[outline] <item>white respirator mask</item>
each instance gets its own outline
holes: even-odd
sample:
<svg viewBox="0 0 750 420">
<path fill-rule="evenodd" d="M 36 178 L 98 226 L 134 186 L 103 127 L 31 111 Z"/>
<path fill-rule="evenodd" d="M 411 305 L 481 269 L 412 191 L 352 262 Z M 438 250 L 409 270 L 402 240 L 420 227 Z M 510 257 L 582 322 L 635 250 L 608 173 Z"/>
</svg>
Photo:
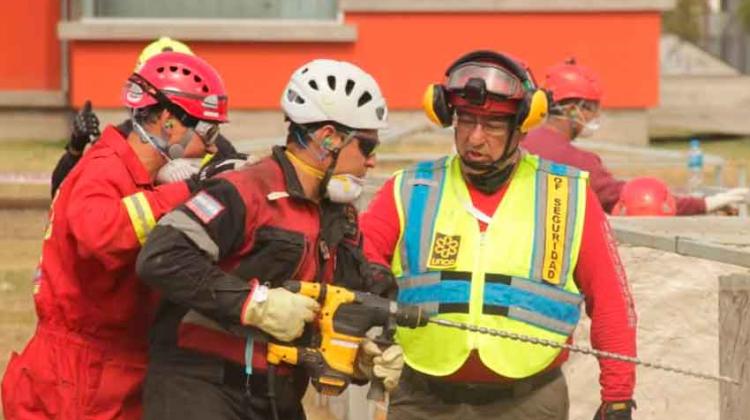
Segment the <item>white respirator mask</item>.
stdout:
<svg viewBox="0 0 750 420">
<path fill-rule="evenodd" d="M 599 117 L 595 117 L 595 118 L 585 123 L 582 128 L 581 132 L 579 133 L 579 137 L 583 137 L 585 138 L 593 136 L 594 133 L 599 130 L 601 126 L 601 122 Z"/>
<path fill-rule="evenodd" d="M 327 197 L 333 202 L 338 203 L 350 203 L 359 198 L 363 191 L 364 187 L 365 179 L 349 174 L 339 174 L 331 177 L 327 185 L 326 190 Z"/>
</svg>

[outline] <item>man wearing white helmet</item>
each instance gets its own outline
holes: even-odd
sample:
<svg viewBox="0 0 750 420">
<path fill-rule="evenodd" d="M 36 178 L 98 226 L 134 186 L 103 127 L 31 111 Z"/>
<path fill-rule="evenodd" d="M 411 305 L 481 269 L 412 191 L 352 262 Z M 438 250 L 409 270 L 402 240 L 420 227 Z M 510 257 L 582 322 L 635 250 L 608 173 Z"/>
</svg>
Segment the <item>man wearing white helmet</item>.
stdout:
<svg viewBox="0 0 750 420">
<path fill-rule="evenodd" d="M 165 299 L 154 324 L 145 394 L 145 419 L 256 419 L 265 418 L 305 419 L 301 401 L 309 380 L 303 368 L 280 365 L 273 385 L 269 380 L 265 339 L 309 345 L 309 334 L 302 334 L 319 309 L 318 302 L 280 287 L 287 280 L 326 282 L 387 295 L 394 285 L 385 271 L 372 272 L 363 255 L 356 210 L 351 203 L 361 193 L 364 175 L 375 163 L 374 152 L 378 142 L 378 130 L 386 127 L 387 105 L 373 77 L 351 63 L 315 59 L 294 72 L 280 100 L 289 125 L 286 147 L 275 147 L 271 156 L 235 172 L 227 172 L 211 180 L 187 203 L 166 216 L 153 231 L 138 258 L 137 272 L 144 281 L 159 290 Z M 381 351 L 370 344 L 369 359 L 363 357 L 364 365 L 378 364 L 370 359 Z"/>
</svg>

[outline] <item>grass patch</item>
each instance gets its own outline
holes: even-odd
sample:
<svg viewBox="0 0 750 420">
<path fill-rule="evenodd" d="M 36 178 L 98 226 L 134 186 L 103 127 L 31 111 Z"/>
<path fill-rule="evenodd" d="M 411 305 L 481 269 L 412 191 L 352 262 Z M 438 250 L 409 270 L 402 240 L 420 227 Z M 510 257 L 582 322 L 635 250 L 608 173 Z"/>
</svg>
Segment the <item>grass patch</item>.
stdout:
<svg viewBox="0 0 750 420">
<path fill-rule="evenodd" d="M 4 142 L 0 142 L 0 155 L 4 156 L 0 167 L 0 171 L 7 172 L 43 172 L 47 173 L 52 171 L 60 157 L 63 154 L 65 141 L 8 141 Z"/>
<path fill-rule="evenodd" d="M 32 277 L 39 260 L 44 227 L 46 223 L 46 211 L 36 210 L 22 210 L 18 211 L 0 210 L 0 372 L 4 372 L 11 351 L 21 351 L 32 334 L 36 323 L 32 291 Z"/>
</svg>

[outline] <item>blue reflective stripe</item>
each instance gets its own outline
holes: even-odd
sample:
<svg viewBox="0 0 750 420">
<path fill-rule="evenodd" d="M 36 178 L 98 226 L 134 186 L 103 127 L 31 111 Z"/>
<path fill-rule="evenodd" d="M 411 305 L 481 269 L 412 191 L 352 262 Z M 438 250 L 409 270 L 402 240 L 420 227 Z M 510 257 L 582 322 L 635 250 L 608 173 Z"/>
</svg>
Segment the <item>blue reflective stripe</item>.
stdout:
<svg viewBox="0 0 750 420">
<path fill-rule="evenodd" d="M 433 192 L 433 194 L 437 194 L 433 211 L 431 212 L 432 216 L 432 219 L 429 223 L 429 231 L 423 237 L 427 236 L 428 241 L 432 241 L 432 234 L 434 231 L 437 218 L 440 208 L 444 186 L 446 182 L 446 178 L 450 175 L 448 167 L 445 167 L 439 180 L 439 184 L 437 188 L 437 192 Z M 438 161 L 440 163 L 435 167 L 444 167 L 448 157 L 445 157 Z M 426 246 L 428 250 L 432 243 L 428 243 Z M 425 255 L 425 259 L 429 258 L 429 255 Z M 430 175 L 434 175 L 434 171 L 433 173 Z"/>
<path fill-rule="evenodd" d="M 485 285 L 484 299 L 484 305 L 495 305 L 509 307 L 517 307 L 528 310 L 553 319 L 572 325 L 576 325 L 580 317 L 580 310 L 578 306 L 560 302 L 503 284 L 498 284 L 494 283 Z"/>
<path fill-rule="evenodd" d="M 408 264 L 410 273 L 420 273 L 420 250 L 421 234 L 423 226 L 423 215 L 430 190 L 429 185 L 407 185 L 405 186 L 413 188 L 411 202 L 408 203 L 407 218 L 407 224 L 405 228 L 405 238 L 407 249 Z M 427 161 L 417 164 L 415 175 L 415 179 L 432 179 L 432 162 Z"/>
<path fill-rule="evenodd" d="M 444 280 L 439 283 L 399 290 L 398 297 L 398 302 L 406 304 L 443 303 L 468 303 L 470 298 L 470 282 L 464 281 Z"/>
<path fill-rule="evenodd" d="M 566 165 L 554 162 L 551 162 L 550 166 L 549 167 L 551 173 L 555 175 L 562 176 L 566 176 L 568 172 L 568 166 Z"/>
</svg>

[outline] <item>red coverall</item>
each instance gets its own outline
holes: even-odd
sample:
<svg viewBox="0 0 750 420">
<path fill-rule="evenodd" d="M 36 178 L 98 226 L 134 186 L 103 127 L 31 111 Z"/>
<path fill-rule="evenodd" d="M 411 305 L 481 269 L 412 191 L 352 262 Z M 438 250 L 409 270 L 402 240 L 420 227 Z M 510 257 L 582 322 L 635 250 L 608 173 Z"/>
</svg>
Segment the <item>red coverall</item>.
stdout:
<svg viewBox="0 0 750 420">
<path fill-rule="evenodd" d="M 589 188 L 579 259 L 574 274 L 577 285 L 585 297 L 587 315 L 592 319 L 591 332 L 591 342 L 596 349 L 628 355 L 635 355 L 636 316 L 634 312 L 632 298 L 621 262 L 604 213 L 595 198 L 593 191 Z M 398 240 L 400 228 L 393 192 L 393 179 L 389 179 L 378 192 L 361 218 L 361 227 L 365 240 L 365 255 L 371 262 L 389 266 Z M 635 382 L 635 365 L 607 359 L 600 359 L 600 369 L 601 397 L 603 401 L 622 401 L 632 399 Z M 456 382 L 476 383 L 481 382 L 505 382 L 511 380 L 500 376 L 486 368 L 479 359 L 477 352 L 473 351 L 463 366 L 446 380 Z M 475 207 L 488 215 L 494 214 L 504 195 L 508 184 L 492 195 L 486 195 L 467 183 L 467 187 Z M 568 351 L 563 351 L 548 369 L 560 366 L 568 357 Z M 481 231 L 486 230 L 486 224 L 478 221 Z"/>
<path fill-rule="evenodd" d="M 565 164 L 590 172 L 590 184 L 605 211 L 609 214 L 619 199 L 625 181 L 616 179 L 603 164 L 600 157 L 594 153 L 577 148 L 562 132 L 543 126 L 527 133 L 520 146 L 532 153 L 546 159 Z M 703 198 L 684 196 L 675 196 L 677 215 L 706 214 L 705 200 Z"/>
<path fill-rule="evenodd" d="M 134 265 L 144 235 L 162 215 L 187 199 L 190 194 L 186 183 L 181 182 L 155 187 L 149 174 L 123 136 L 114 127 L 108 127 L 99 140 L 63 182 L 52 204 L 39 267 L 35 275 L 35 302 L 38 319 L 37 329 L 22 354 L 13 353 L 2 382 L 2 397 L 5 416 L 9 419 L 55 418 L 136 419 L 141 418 L 141 390 L 146 367 L 147 333 L 155 309 L 156 295 L 136 278 Z"/>
</svg>

